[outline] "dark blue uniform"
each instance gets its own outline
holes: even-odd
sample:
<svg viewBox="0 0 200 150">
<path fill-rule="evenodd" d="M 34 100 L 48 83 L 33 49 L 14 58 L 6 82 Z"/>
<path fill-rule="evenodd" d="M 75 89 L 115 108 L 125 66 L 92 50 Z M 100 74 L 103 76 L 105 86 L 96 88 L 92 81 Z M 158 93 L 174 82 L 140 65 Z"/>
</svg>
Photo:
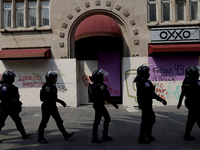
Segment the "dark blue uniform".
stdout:
<svg viewBox="0 0 200 150">
<path fill-rule="evenodd" d="M 179 99 L 179 107 L 180 107 L 184 96 L 186 97 L 185 101 L 185 105 L 188 109 L 188 119 L 186 124 L 185 135 L 186 136 L 190 136 L 190 132 L 192 131 L 193 126 L 197 121 L 197 125 L 198 125 L 200 129 L 200 97 L 199 93 L 200 89 L 200 82 L 199 80 L 187 77 L 186 77 L 183 82 L 182 85 L 182 90 L 181 95 Z"/>
<path fill-rule="evenodd" d="M 0 112 L 0 132 L 2 128 L 5 124 L 5 121 L 8 116 L 10 116 L 13 120 L 14 121 L 19 132 L 24 133 L 25 133 L 23 123 L 22 125 L 21 119 L 19 115 L 19 114 L 21 111 L 21 107 L 22 103 L 19 100 L 19 95 L 18 88 L 12 84 L 10 83 L 5 83 L 1 85 L 0 90 L 1 95 Z"/>
<path fill-rule="evenodd" d="M 43 102 L 41 107 L 42 111 L 42 118 L 41 122 L 39 126 L 38 133 L 38 139 L 42 139 L 44 135 L 44 130 L 47 126 L 47 124 L 49 120 L 50 116 L 52 116 L 56 122 L 57 125 L 59 130 L 60 130 L 64 137 L 68 136 L 67 135 L 67 133 L 63 125 L 63 120 L 61 118 L 57 108 L 56 103 L 58 101 L 57 94 L 57 89 L 55 84 L 46 82 L 43 86 L 40 93 L 40 98 L 42 102 Z"/>
<path fill-rule="evenodd" d="M 92 98 L 93 103 L 93 107 L 95 111 L 95 117 L 93 125 L 93 139 L 97 138 L 98 136 L 98 126 L 100 123 L 102 116 L 104 117 L 103 133 L 104 136 L 107 136 L 108 132 L 108 129 L 109 123 L 111 120 L 110 116 L 105 106 L 105 101 L 106 101 L 112 104 L 117 108 L 118 108 L 117 104 L 110 100 L 110 94 L 108 90 L 106 85 L 104 83 L 98 82 L 96 83 L 94 83 L 93 86 L 92 92 L 90 96 L 90 98 Z"/>
<path fill-rule="evenodd" d="M 152 99 L 157 99 L 158 101 L 162 101 L 163 99 L 158 96 L 155 92 L 155 88 L 150 80 L 144 79 L 140 79 L 137 83 L 136 81 L 137 91 L 137 99 L 139 107 L 142 111 L 142 115 L 140 129 L 140 138 L 143 139 L 146 135 L 149 136 L 151 135 L 152 130 L 153 126 L 156 121 L 155 113 L 154 112 L 152 107 L 152 103 L 153 103 Z"/>
</svg>

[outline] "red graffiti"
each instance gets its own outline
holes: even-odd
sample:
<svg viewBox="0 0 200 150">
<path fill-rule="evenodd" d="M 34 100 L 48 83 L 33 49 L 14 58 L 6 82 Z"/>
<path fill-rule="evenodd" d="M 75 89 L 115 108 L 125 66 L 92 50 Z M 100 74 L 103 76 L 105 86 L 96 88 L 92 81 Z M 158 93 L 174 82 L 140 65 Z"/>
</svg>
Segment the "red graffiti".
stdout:
<svg viewBox="0 0 200 150">
<path fill-rule="evenodd" d="M 111 95 L 115 95 L 119 96 L 120 95 L 120 91 L 119 90 L 115 90 L 112 88 L 111 87 L 109 82 L 107 78 L 107 77 L 104 78 L 104 82 L 108 87 L 108 89 Z"/>
<path fill-rule="evenodd" d="M 20 76 L 19 79 L 19 81 L 36 81 L 36 80 L 40 81 L 41 80 L 41 76 Z"/>
<path fill-rule="evenodd" d="M 111 87 L 107 77 L 104 78 L 104 82 L 108 87 L 108 89 L 111 95 L 118 95 L 116 96 L 120 95 L 120 91 L 119 90 L 115 90 L 112 88 Z M 82 81 L 84 81 L 84 84 L 87 88 L 89 85 L 89 84 L 91 81 L 89 77 L 89 75 L 85 75 L 82 77 Z"/>
<path fill-rule="evenodd" d="M 41 80 L 41 76 L 19 76 L 19 81 L 22 81 L 23 83 L 23 87 L 30 88 L 38 88 L 42 87 L 45 82 L 42 82 Z"/>
<path fill-rule="evenodd" d="M 166 95 L 168 95 L 168 93 L 166 89 L 164 89 L 164 87 L 163 83 L 153 83 L 155 86 L 155 91 L 158 95 L 159 96 L 164 99 L 166 99 L 165 96 Z"/>
<path fill-rule="evenodd" d="M 90 80 L 89 75 L 84 75 L 82 78 L 82 79 L 84 82 L 84 84 L 86 87 L 89 86 Z"/>
<path fill-rule="evenodd" d="M 45 82 L 23 82 L 23 87 L 33 88 L 36 87 L 34 88 L 38 88 L 42 87 Z"/>
</svg>

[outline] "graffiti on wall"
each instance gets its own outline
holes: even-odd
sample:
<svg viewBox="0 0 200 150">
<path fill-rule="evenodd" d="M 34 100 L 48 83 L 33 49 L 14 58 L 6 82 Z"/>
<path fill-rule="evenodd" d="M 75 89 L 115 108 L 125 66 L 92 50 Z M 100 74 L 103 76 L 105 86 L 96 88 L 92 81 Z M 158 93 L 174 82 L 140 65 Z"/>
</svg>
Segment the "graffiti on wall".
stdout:
<svg viewBox="0 0 200 150">
<path fill-rule="evenodd" d="M 162 98 L 167 100 L 168 99 L 172 98 L 179 99 L 179 98 L 181 91 L 181 85 L 178 85 L 174 83 L 177 81 L 183 81 L 185 77 L 185 70 L 189 67 L 198 65 L 198 57 L 196 56 L 171 56 L 169 57 L 149 57 L 148 60 L 150 71 L 150 75 L 149 80 L 151 80 L 155 87 L 155 92 Z M 137 69 L 130 69 L 125 72 L 125 76 L 127 93 L 128 97 L 133 98 L 137 104 L 137 98 L 136 93 L 137 91 L 135 83 L 132 82 L 135 78 L 137 73 Z M 168 82 L 171 81 L 173 82 Z"/>
<path fill-rule="evenodd" d="M 167 100 L 168 99 L 171 97 L 176 97 L 174 98 L 178 99 L 181 92 L 181 85 L 174 85 L 173 82 L 161 82 L 163 81 L 156 82 L 154 81 L 152 82 L 155 87 L 155 90 L 156 94 L 162 98 Z M 128 97 L 133 98 L 135 102 L 136 104 L 137 102 L 137 98 L 136 93 L 137 91 L 136 84 L 133 82 L 136 76 L 137 69 L 130 69 L 132 70 L 127 70 L 125 73 L 126 85 L 127 93 Z"/>
<path fill-rule="evenodd" d="M 18 82 L 18 84 L 20 83 L 20 85 L 18 85 L 17 84 L 17 86 L 25 88 L 42 88 L 42 87 L 46 81 L 41 77 L 43 76 L 37 73 L 32 73 L 32 75 L 21 75 L 17 76 L 17 78 L 16 82 Z M 69 90 L 67 88 L 64 84 L 62 85 L 57 84 L 57 86 L 56 84 L 58 92 L 65 93 Z M 62 75 L 60 71 L 59 76 L 65 76 L 63 73 Z M 0 77 L 1 79 L 1 74 Z"/>
<path fill-rule="evenodd" d="M 107 77 L 104 77 L 104 85 L 105 83 L 108 87 L 108 91 L 109 89 L 110 94 L 115 95 L 116 95 L 116 96 L 120 94 L 120 91 L 118 90 L 114 90 L 111 86 Z M 89 77 L 89 75 L 83 75 L 82 78 L 83 83 L 84 81 L 84 86 L 87 87 L 88 87 L 91 81 Z"/>
<path fill-rule="evenodd" d="M 164 57 L 149 57 L 148 59 L 148 63 L 152 65 L 149 65 L 150 71 L 150 75 L 149 79 L 152 81 L 181 81 L 184 79 L 185 75 L 185 71 L 188 67 L 196 65 L 198 65 L 198 57 L 196 56 L 174 56 L 166 57 L 162 56 Z"/>
<path fill-rule="evenodd" d="M 38 88 L 42 87 L 45 82 L 40 79 L 42 79 L 41 76 L 35 75 L 31 76 L 19 76 L 19 80 L 17 81 L 24 83 L 21 85 L 25 88 Z"/>
<path fill-rule="evenodd" d="M 57 88 L 58 92 L 65 93 L 68 91 L 68 90 L 65 85 L 57 85 Z"/>
</svg>

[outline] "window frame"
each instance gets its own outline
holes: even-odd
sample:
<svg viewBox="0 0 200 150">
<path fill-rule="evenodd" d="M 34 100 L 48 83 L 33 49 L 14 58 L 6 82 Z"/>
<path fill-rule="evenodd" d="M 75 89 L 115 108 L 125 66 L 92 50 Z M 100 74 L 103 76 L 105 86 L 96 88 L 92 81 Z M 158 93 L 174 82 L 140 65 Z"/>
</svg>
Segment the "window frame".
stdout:
<svg viewBox="0 0 200 150">
<path fill-rule="evenodd" d="M 162 22 L 168 22 L 172 21 L 172 12 L 171 14 L 172 10 L 172 0 L 166 1 L 162 0 L 161 3 L 161 7 L 162 11 L 161 9 L 162 18 Z M 170 7 L 169 14 L 169 20 L 165 21 L 164 18 L 164 16 L 163 9 L 164 11 L 163 6 L 164 3 L 169 3 Z"/>
<path fill-rule="evenodd" d="M 158 3 L 157 0 L 156 0 L 152 2 L 149 1 L 151 0 L 148 0 L 147 3 L 148 5 L 148 9 L 147 7 L 148 11 L 148 22 L 157 22 L 158 20 L 158 12 L 157 14 L 158 10 L 158 5 L 157 7 Z M 151 21 L 150 18 L 150 6 L 151 4 L 155 4 L 156 6 L 156 16 L 155 21 Z"/>
<path fill-rule="evenodd" d="M 16 27 L 19 28 L 24 27 L 25 23 L 24 25 L 25 17 L 25 5 L 24 1 L 16 1 L 15 11 L 16 23 Z M 23 25 L 21 26 L 18 25 L 17 18 L 18 20 L 17 15 L 17 10 L 23 10 Z M 17 8 L 17 3 L 23 3 L 23 7 L 19 8 Z"/>
<path fill-rule="evenodd" d="M 3 15 L 3 27 L 6 28 L 11 28 L 12 24 L 12 1 L 6 1 L 2 3 L 3 5 L 2 9 L 3 7 L 3 12 L 2 10 L 3 13 L 2 17 Z M 10 22 L 10 26 L 5 26 L 5 15 L 4 17 L 5 13 L 6 10 L 10 10 L 11 12 Z M 11 5 L 11 7 L 9 8 L 5 8 L 4 4 L 6 3 L 10 3 Z"/>
<path fill-rule="evenodd" d="M 186 21 L 186 1 L 184 0 L 176 0 L 175 2 L 176 8 L 176 12 L 175 10 L 176 14 L 175 13 L 176 16 L 176 21 Z M 183 20 L 178 20 L 178 16 L 177 9 L 178 11 L 177 7 L 177 3 L 184 3 L 184 12 L 183 10 L 184 13 Z"/>
<path fill-rule="evenodd" d="M 197 2 L 198 4 L 197 9 L 198 7 L 198 10 L 197 15 L 198 15 L 196 20 L 199 20 L 199 0 L 192 0 L 188 1 L 190 2 L 189 6 L 190 4 L 189 8 L 190 12 L 190 19 L 191 21 L 195 21 L 195 19 L 192 19 L 192 17 L 191 4 L 193 2 Z"/>
<path fill-rule="evenodd" d="M 41 11 L 40 19 L 41 21 L 40 22 L 41 26 L 50 26 L 50 0 L 41 0 L 41 7 L 40 11 Z M 48 7 L 49 13 L 48 11 L 49 15 L 48 18 L 49 16 L 48 20 L 49 18 L 49 24 L 48 25 L 44 25 L 43 21 L 42 12 L 43 9 L 47 9 Z M 48 1 L 49 3 L 49 5 L 47 6 L 42 6 L 42 2 L 44 1 Z"/>
<path fill-rule="evenodd" d="M 29 2 L 28 0 L 28 13 L 27 11 L 28 17 L 28 26 L 31 27 L 37 26 L 37 0 L 33 1 L 34 0 L 30 0 Z M 35 19 L 35 25 L 31 25 L 30 14 L 30 10 L 34 10 L 34 8 L 36 12 Z M 35 7 L 30 7 L 29 3 L 31 2 L 36 2 L 36 3 Z"/>
</svg>

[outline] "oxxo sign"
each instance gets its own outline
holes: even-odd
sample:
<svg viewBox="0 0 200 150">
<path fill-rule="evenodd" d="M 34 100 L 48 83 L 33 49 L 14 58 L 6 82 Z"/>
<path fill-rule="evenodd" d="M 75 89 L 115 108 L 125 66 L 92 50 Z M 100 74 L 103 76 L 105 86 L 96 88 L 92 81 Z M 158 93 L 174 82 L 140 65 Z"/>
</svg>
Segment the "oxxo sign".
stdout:
<svg viewBox="0 0 200 150">
<path fill-rule="evenodd" d="M 195 26 L 191 27 L 176 27 L 158 28 L 152 28 L 151 31 L 151 42 L 154 43 L 166 43 L 183 42 L 198 42 L 199 40 L 199 27 Z"/>
</svg>

